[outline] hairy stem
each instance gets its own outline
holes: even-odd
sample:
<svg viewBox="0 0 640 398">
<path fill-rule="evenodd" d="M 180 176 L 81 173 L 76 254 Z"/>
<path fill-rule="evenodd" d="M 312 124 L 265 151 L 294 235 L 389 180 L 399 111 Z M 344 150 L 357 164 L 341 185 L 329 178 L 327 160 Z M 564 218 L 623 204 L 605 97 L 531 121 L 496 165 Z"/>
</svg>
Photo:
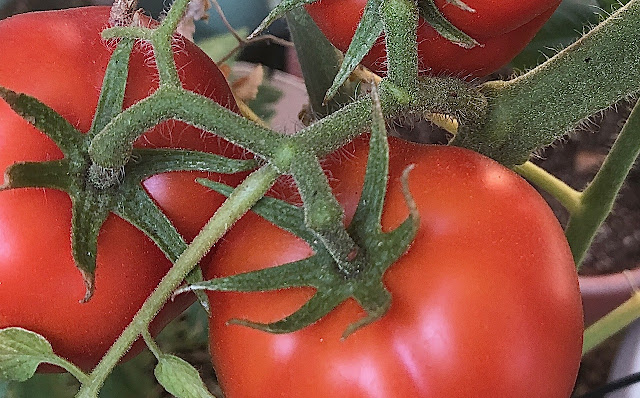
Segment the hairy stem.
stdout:
<svg viewBox="0 0 640 398">
<path fill-rule="evenodd" d="M 218 210 L 178 259 L 137 313 L 130 324 L 110 349 L 90 375 L 90 382 L 82 385 L 77 397 L 94 397 L 113 368 L 135 340 L 147 329 L 148 325 L 170 296 L 175 289 L 209 250 L 212 246 L 228 229 L 237 220 L 259 200 L 271 186 L 279 174 L 273 167 L 267 165 L 253 173 L 240 185 L 236 189 Z"/>
<path fill-rule="evenodd" d="M 508 82 L 497 81 L 484 84 L 482 88 L 489 101 L 489 111 L 485 124 L 478 130 L 461 131 L 454 139 L 454 144 L 472 149 L 491 157 L 508 166 L 524 163 L 534 150 L 549 144 L 571 130 L 583 119 L 592 115 L 640 89 L 640 41 L 636 35 L 640 30 L 640 0 L 632 0 L 610 17 L 576 42 L 549 60 L 528 73 Z"/>
<path fill-rule="evenodd" d="M 344 226 L 344 211 L 333 194 L 328 181 L 317 158 L 308 155 L 300 157 L 292 163 L 291 173 L 296 182 L 304 204 L 305 224 L 317 235 L 336 262 L 339 270 L 346 277 L 351 277 L 356 275 L 362 267 L 362 261 L 363 257 L 360 249 L 349 235 Z"/>
<path fill-rule="evenodd" d="M 384 24 L 385 39 L 388 64 L 388 77 L 391 82 L 410 93 L 415 92 L 415 83 L 418 76 L 418 66 L 417 31 L 419 16 L 418 6 L 415 0 L 383 0 L 380 11 Z"/>
<path fill-rule="evenodd" d="M 153 94 L 128 108 L 112 120 L 92 141 L 89 154 L 94 163 L 104 168 L 117 169 L 124 167 L 130 159 L 133 142 L 156 124 L 169 119 L 181 120 L 209 132 L 222 136 L 230 141 L 251 151 L 259 156 L 269 158 L 273 157 L 272 148 L 284 138 L 281 134 L 271 131 L 237 115 L 208 98 L 180 88 L 162 86 Z"/>
</svg>

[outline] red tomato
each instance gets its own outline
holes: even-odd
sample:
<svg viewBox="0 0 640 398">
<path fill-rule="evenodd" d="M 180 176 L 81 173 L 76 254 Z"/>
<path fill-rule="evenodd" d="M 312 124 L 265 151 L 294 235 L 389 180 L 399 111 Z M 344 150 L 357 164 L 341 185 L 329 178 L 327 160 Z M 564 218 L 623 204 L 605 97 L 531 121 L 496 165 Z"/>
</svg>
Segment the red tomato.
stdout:
<svg viewBox="0 0 640 398">
<path fill-rule="evenodd" d="M 421 18 L 418 30 L 418 46 L 421 70 L 425 73 L 436 75 L 444 74 L 462 77 L 475 77 L 487 75 L 508 63 L 524 48 L 560 4 L 560 0 L 506 0 L 502 1 L 484 0 L 462 0 L 476 12 L 465 11 L 454 5 L 448 0 L 434 0 L 442 13 L 459 29 L 478 41 L 480 45 L 470 49 L 466 49 L 451 42 L 441 36 Z M 310 15 L 332 43 L 343 52 L 348 48 L 366 4 L 367 0 L 323 0 L 306 6 Z M 364 65 L 376 72 L 384 74 L 386 70 L 384 41 L 379 40 L 363 61 Z"/>
<path fill-rule="evenodd" d="M 0 192 L 0 328 L 18 326 L 43 334 L 52 344 L 55 352 L 88 369 L 94 366 L 130 321 L 141 305 L 172 265 L 161 251 L 140 231 L 116 216 L 109 216 L 99 235 L 95 294 L 88 304 L 80 304 L 85 289 L 82 277 L 72 261 L 70 241 L 71 201 L 66 193 L 49 189 L 18 189 Z M 23 14 L 0 22 L 0 85 L 34 96 L 53 108 L 79 129 L 86 132 L 90 127 L 106 67 L 115 44 L 102 41 L 99 33 L 107 26 L 109 7 L 89 7 L 61 11 Z M 147 179 L 143 185 L 186 239 L 191 240 L 221 203 L 223 197 L 195 183 L 194 178 L 204 173 L 167 173 Z M 52 141 L 13 112 L 5 102 L 0 99 L 0 171 L 19 161 L 39 161 L 63 158 L 62 154 Z M 182 82 L 186 88 L 210 97 L 233 110 L 238 110 L 225 79 L 214 63 L 193 44 L 182 39 L 175 56 Z M 167 122 L 153 129 L 138 141 L 137 146 L 152 147 L 177 147 L 229 154 L 241 152 L 218 139 L 179 122 Z M 132 55 L 125 103 L 128 107 L 157 89 L 157 72 L 151 61 L 150 48 L 138 45 Z M 152 328 L 158 330 L 194 300 L 191 296 L 179 303 L 167 305 Z M 231 184 L 239 177 L 225 178 Z"/>
<path fill-rule="evenodd" d="M 233 317 L 267 323 L 278 320 L 298 309 L 313 293 L 312 287 L 257 293 L 210 293 L 213 311 L 210 323 L 210 349 L 219 380 L 227 398 L 276 397 L 342 397 L 553 398 L 567 398 L 571 393 L 581 357 L 582 335 L 582 310 L 575 266 L 561 227 L 545 202 L 529 184 L 501 165 L 474 152 L 454 147 L 417 145 L 392 138 L 389 184 L 382 224 L 385 231 L 397 227 L 408 215 L 398 179 L 408 164 L 415 164 L 409 183 L 421 216 L 419 232 L 410 248 L 384 275 L 384 282 L 392 294 L 392 305 L 384 317 L 341 341 L 345 328 L 363 316 L 363 310 L 351 299 L 314 324 L 295 333 L 274 335 L 226 322 Z M 307 244 L 251 213 L 234 226 L 219 245 L 206 277 L 226 276 L 302 259 L 312 254 Z M 353 213 L 361 189 L 368 150 L 363 139 L 349 146 L 350 157 L 327 162 L 337 196 L 344 205 L 348 219 Z"/>
</svg>

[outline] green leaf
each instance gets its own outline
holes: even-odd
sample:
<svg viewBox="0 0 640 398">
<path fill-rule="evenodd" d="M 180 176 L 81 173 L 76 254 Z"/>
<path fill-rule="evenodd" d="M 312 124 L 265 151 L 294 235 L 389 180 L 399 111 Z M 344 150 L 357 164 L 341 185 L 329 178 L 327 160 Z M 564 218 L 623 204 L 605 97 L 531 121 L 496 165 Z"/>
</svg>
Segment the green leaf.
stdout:
<svg viewBox="0 0 640 398">
<path fill-rule="evenodd" d="M 154 373 L 159 383 L 164 387 L 166 391 L 178 398 L 214 398 L 212 394 L 208 391 L 197 370 L 187 362 L 175 356 L 164 354 L 160 356 L 158 365 L 154 368 Z"/>
<path fill-rule="evenodd" d="M 58 363 L 62 359 L 54 354 L 51 344 L 43 337 L 33 332 L 20 328 L 13 327 L 0 330 L 0 379 L 17 381 L 21 382 L 29 379 L 34 375 L 38 366 L 43 362 L 54 363 Z"/>
<path fill-rule="evenodd" d="M 459 29 L 448 20 L 437 7 L 433 0 L 422 0 L 418 2 L 421 16 L 442 36 L 455 44 L 467 49 L 475 47 L 480 44 L 477 41 Z M 464 8 L 465 4 L 456 0 L 455 5 L 468 11 L 472 9 L 468 8 L 470 7 Z"/>
<path fill-rule="evenodd" d="M 339 89 L 346 81 L 364 57 L 371 49 L 377 40 L 382 35 L 384 28 L 384 24 L 378 12 L 383 0 L 371 0 L 368 1 L 363 15 L 341 65 L 339 70 L 331 87 L 326 94 L 324 101 L 325 103 L 336 95 Z"/>
<path fill-rule="evenodd" d="M 319 0 L 282 0 L 267 16 L 260 24 L 251 34 L 248 38 L 250 39 L 258 35 L 275 21 L 283 16 L 288 12 L 300 7 L 306 4 L 310 4 Z"/>
</svg>

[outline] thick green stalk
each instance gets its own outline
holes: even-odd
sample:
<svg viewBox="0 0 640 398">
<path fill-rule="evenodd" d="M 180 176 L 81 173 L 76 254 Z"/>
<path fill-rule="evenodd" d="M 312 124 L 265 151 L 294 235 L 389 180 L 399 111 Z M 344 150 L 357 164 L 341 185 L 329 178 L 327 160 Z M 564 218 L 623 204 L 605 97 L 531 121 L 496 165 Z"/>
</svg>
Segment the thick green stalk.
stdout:
<svg viewBox="0 0 640 398">
<path fill-rule="evenodd" d="M 599 228 L 610 213 L 619 192 L 628 174 L 640 153 L 640 105 L 636 105 L 634 109 L 597 174 L 582 194 L 581 205 L 578 210 L 573 212 L 567 226 L 566 233 L 577 266 L 579 267 Z"/>
<path fill-rule="evenodd" d="M 298 141 L 303 148 L 315 148 L 317 157 L 321 158 L 346 144 L 355 137 L 369 130 L 371 122 L 371 116 L 372 106 L 370 98 L 366 97 L 352 103 L 311 125 L 291 138 Z"/>
<path fill-rule="evenodd" d="M 640 31 L 640 0 L 632 0 L 578 41 L 535 69 L 513 80 L 506 82 L 490 82 L 483 85 L 482 89 L 489 101 L 489 112 L 484 126 L 479 130 L 462 131 L 454 138 L 454 144 L 472 149 L 491 157 L 508 166 L 524 163 L 534 150 L 549 144 L 572 129 L 582 120 L 605 108 L 640 89 L 640 41 L 637 36 Z"/>
<path fill-rule="evenodd" d="M 185 277 L 210 249 L 217 240 L 221 238 L 228 228 L 253 206 L 266 192 L 271 186 L 279 174 L 273 167 L 267 165 L 253 173 L 240 185 L 236 189 L 218 210 L 178 259 L 137 313 L 131 323 L 110 349 L 90 375 L 90 383 L 83 384 L 76 398 L 91 398 L 96 397 L 99 390 L 107 376 L 133 343 L 148 326 L 151 321 L 167 300 L 178 285 L 183 281 Z"/>
<path fill-rule="evenodd" d="M 487 100 L 478 89 L 465 82 L 452 78 L 421 77 L 416 81 L 419 91 L 412 96 L 386 78 L 382 80 L 379 91 L 384 118 L 392 118 L 405 113 L 439 113 L 455 116 L 464 126 L 478 124 L 486 112 Z M 301 141 L 302 148 L 314 148 L 316 155 L 320 158 L 343 146 L 358 135 L 367 131 L 371 128 L 372 103 L 370 97 L 364 97 L 348 105 L 304 129 L 291 139 Z"/>
<path fill-rule="evenodd" d="M 409 93 L 415 92 L 416 81 L 418 74 L 417 28 L 419 19 L 419 10 L 415 0 L 384 0 L 380 9 L 380 13 L 383 18 L 388 67 L 387 74 L 390 81 Z"/>
</svg>

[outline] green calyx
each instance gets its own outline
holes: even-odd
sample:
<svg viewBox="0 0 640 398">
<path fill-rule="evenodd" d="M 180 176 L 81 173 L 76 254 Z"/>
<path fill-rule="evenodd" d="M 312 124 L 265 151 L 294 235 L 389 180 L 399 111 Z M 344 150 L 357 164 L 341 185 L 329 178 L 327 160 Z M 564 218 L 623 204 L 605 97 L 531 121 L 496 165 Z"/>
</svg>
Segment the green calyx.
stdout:
<svg viewBox="0 0 640 398">
<path fill-rule="evenodd" d="M 390 305 L 391 296 L 382 282 L 382 277 L 386 270 L 404 254 L 416 235 L 419 223 L 416 207 L 408 191 L 408 169 L 403 177 L 403 184 L 410 215 L 399 227 L 389 232 L 382 232 L 381 219 L 388 176 L 388 146 L 384 121 L 377 93 L 374 89 L 374 111 L 369 156 L 362 195 L 353 219 L 347 230 L 349 236 L 356 244 L 359 250 L 350 261 L 362 261 L 363 266 L 350 273 L 345 273 L 327 245 L 317 238 L 317 233 L 306 226 L 304 209 L 276 199 L 264 197 L 251 209 L 266 219 L 306 241 L 314 251 L 314 255 L 302 260 L 256 271 L 211 280 L 195 284 L 178 291 L 197 290 L 230 291 L 264 291 L 309 286 L 316 290 L 315 295 L 297 311 L 281 320 L 267 324 L 235 319 L 230 322 L 273 333 L 286 333 L 299 330 L 319 320 L 348 298 L 353 298 L 367 311 L 367 316 L 352 323 L 344 332 L 345 337 L 383 316 Z M 199 180 L 203 185 L 227 195 L 231 193 L 231 188 L 209 180 Z"/>
<path fill-rule="evenodd" d="M 87 134 L 83 134 L 53 110 L 35 98 L 0 87 L 0 97 L 6 101 L 14 111 L 54 141 L 65 156 L 60 160 L 16 163 L 6 170 L 3 190 L 23 188 L 49 188 L 61 190 L 69 194 L 72 202 L 72 213 L 71 240 L 73 257 L 85 280 L 86 294 L 82 301 L 88 301 L 93 294 L 97 252 L 97 236 L 108 215 L 113 213 L 128 221 L 150 237 L 171 261 L 175 261 L 188 245 L 142 187 L 141 182 L 152 175 L 173 171 L 206 171 L 220 173 L 233 173 L 253 169 L 258 165 L 254 160 L 245 161 L 229 159 L 207 153 L 170 149 L 135 149 L 131 151 L 132 159 L 124 167 L 110 170 L 98 167 L 90 161 L 88 151 L 93 138 L 110 120 L 121 112 L 127 75 L 128 59 L 134 40 L 123 40 L 118 46 L 109 64 L 98 106 L 91 129 Z M 191 280 L 198 280 L 196 271 Z"/>
</svg>

